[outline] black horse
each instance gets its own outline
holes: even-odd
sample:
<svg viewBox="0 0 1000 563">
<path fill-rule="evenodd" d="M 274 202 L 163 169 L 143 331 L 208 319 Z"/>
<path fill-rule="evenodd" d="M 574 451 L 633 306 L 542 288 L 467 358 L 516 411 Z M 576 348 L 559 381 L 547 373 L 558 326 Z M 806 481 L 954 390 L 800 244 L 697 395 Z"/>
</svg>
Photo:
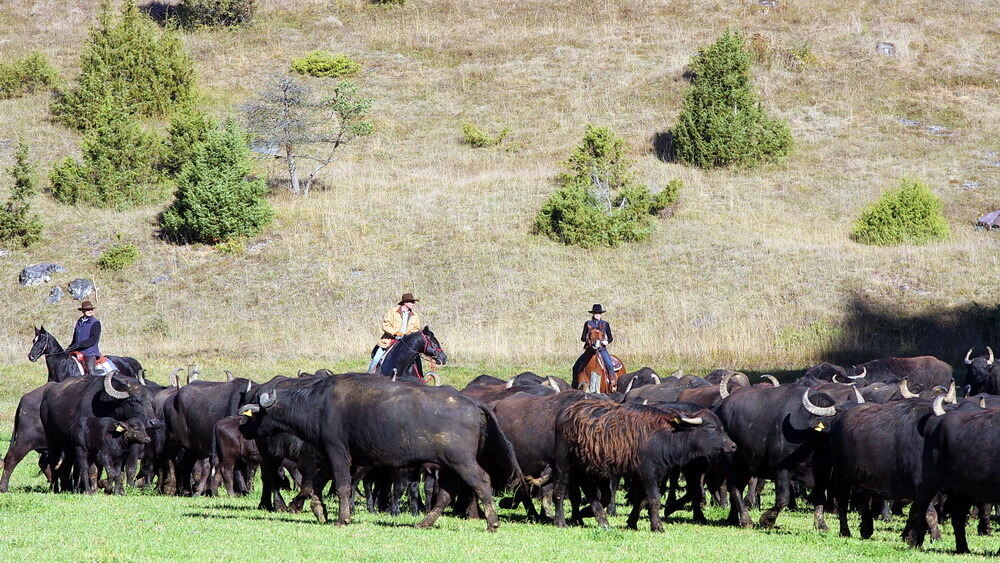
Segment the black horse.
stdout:
<svg viewBox="0 0 1000 563">
<path fill-rule="evenodd" d="M 416 381 L 423 382 L 430 374 L 423 373 L 419 358 L 421 354 L 432 357 L 438 365 L 445 365 L 447 361 L 447 356 L 433 333 L 426 325 L 422 331 L 411 333 L 403 337 L 391 347 L 384 357 L 378 372 L 382 375 L 396 378 L 401 381 Z M 436 384 L 436 375 L 433 375 Z"/>
<path fill-rule="evenodd" d="M 42 354 L 46 356 L 49 382 L 59 382 L 71 377 L 81 377 L 81 372 L 78 362 L 68 353 L 64 352 L 63 348 L 51 334 L 42 327 L 36 328 L 33 343 L 27 358 L 34 363 Z M 132 357 L 105 356 L 113 362 L 121 375 L 138 378 L 142 369 L 141 364 Z"/>
</svg>

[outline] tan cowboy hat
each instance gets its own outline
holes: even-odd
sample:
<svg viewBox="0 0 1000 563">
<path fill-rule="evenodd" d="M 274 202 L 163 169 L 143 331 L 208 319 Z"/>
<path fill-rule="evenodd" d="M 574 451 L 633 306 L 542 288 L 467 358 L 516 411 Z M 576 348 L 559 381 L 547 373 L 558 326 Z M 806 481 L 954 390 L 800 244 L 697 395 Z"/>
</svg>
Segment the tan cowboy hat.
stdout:
<svg viewBox="0 0 1000 563">
<path fill-rule="evenodd" d="M 84 311 L 93 310 L 96 308 L 95 307 L 91 301 L 87 300 L 83 301 L 81 305 L 78 309 L 80 311 Z"/>
<path fill-rule="evenodd" d="M 413 294 L 408 292 L 403 294 L 398 304 L 399 305 L 406 303 L 412 303 L 419 302 L 419 299 L 414 298 Z"/>
</svg>

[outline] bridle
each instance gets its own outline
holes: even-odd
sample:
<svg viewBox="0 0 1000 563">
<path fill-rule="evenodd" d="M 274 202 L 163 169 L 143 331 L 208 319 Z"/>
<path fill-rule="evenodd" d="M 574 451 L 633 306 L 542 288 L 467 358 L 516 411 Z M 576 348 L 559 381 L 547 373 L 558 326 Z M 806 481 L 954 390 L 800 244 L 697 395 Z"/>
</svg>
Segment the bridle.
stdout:
<svg viewBox="0 0 1000 563">
<path fill-rule="evenodd" d="M 422 332 L 421 331 L 421 335 L 424 341 L 425 346 L 424 355 L 431 357 L 436 357 L 439 352 L 443 352 L 442 348 L 438 346 L 435 346 L 431 340 L 426 333 Z"/>
</svg>

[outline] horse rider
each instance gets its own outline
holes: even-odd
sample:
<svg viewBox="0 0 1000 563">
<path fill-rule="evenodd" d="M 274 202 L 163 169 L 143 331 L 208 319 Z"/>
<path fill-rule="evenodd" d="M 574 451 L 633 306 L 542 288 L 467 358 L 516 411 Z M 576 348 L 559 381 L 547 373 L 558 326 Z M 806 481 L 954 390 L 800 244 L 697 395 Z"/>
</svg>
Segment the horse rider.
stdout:
<svg viewBox="0 0 1000 563">
<path fill-rule="evenodd" d="M 404 293 L 396 306 L 390 308 L 383 318 L 381 326 L 383 333 L 373 353 L 372 359 L 368 369 L 368 373 L 375 373 L 377 366 L 391 346 L 405 335 L 421 331 L 421 321 L 416 310 L 416 303 L 420 301 L 414 297 L 412 293 Z"/>
<path fill-rule="evenodd" d="M 600 329 L 603 335 L 603 339 L 600 346 L 597 351 L 606 370 L 609 376 L 614 375 L 614 368 L 611 357 L 606 347 L 614 340 L 609 322 L 602 319 L 602 315 L 607 312 L 601 304 L 594 304 L 589 312 L 593 316 L 584 323 L 581 340 L 584 344 L 584 349 L 585 353 L 578 359 L 573 371 L 575 375 L 583 366 L 583 360 L 586 356 L 586 346 L 588 334 L 592 329 Z"/>
<path fill-rule="evenodd" d="M 72 341 L 64 352 L 72 352 L 76 351 L 82 353 L 84 359 L 83 366 L 85 375 L 95 375 L 97 358 L 101 356 L 99 345 L 102 327 L 101 321 L 94 316 L 95 307 L 91 301 L 85 300 L 78 309 L 83 314 L 76 322 Z"/>
</svg>

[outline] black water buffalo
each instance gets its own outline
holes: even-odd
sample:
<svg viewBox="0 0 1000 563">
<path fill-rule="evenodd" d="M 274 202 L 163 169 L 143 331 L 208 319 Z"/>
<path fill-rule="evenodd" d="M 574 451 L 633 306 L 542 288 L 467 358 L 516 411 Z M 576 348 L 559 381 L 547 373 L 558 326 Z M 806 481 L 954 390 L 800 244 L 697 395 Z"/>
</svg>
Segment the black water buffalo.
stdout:
<svg viewBox="0 0 1000 563">
<path fill-rule="evenodd" d="M 618 388 L 623 390 L 622 392 L 627 395 L 629 391 L 647 385 L 655 385 L 661 383 L 661 378 L 651 367 L 643 367 L 638 370 L 626 374 L 619 379 L 618 384 Z"/>
<path fill-rule="evenodd" d="M 556 394 L 539 395 L 523 392 L 506 397 L 490 404 L 505 434 L 513 446 L 518 462 L 527 481 L 532 485 L 543 489 L 543 495 L 552 493 L 549 481 L 555 462 L 555 423 L 558 413 L 567 405 L 587 398 L 586 392 L 570 390 Z M 529 517 L 537 518 L 538 514 L 526 490 L 519 489 L 516 493 L 515 502 L 525 504 Z"/>
<path fill-rule="evenodd" d="M 273 385 L 269 383 L 254 391 L 248 404 L 240 408 L 255 437 L 265 437 L 276 432 L 290 432 L 315 447 L 331 468 L 339 501 L 338 524 L 348 524 L 351 518 L 352 466 L 391 467 L 432 467 L 441 470 L 440 491 L 433 507 L 417 527 L 432 526 L 464 482 L 475 491 L 483 507 L 489 532 L 500 526 L 492 500 L 492 485 L 486 468 L 481 464 L 501 458 L 519 480 L 523 480 L 513 449 L 490 409 L 449 387 L 429 387 L 366 374 L 345 374 L 325 379 L 284 381 Z"/>
<path fill-rule="evenodd" d="M 1000 395 L 1000 364 L 995 361 L 993 350 L 987 346 L 987 354 L 971 358 L 973 349 L 969 349 L 963 361 L 967 367 L 965 383 L 969 388 L 968 395 L 973 395 L 984 393 L 995 395 Z"/>
<path fill-rule="evenodd" d="M 814 378 L 820 380 L 833 381 L 836 379 L 844 380 L 849 377 L 848 371 L 844 368 L 840 366 L 826 362 L 808 368 L 804 374 L 804 377 Z"/>
<path fill-rule="evenodd" d="M 260 454 L 254 441 L 243 437 L 240 431 L 240 426 L 244 419 L 241 415 L 227 416 L 217 422 L 213 431 L 211 462 L 212 473 L 220 475 L 224 486 L 229 496 L 241 496 L 249 491 L 256 469 L 260 464 Z M 209 485 L 214 489 L 214 479 Z"/>
<path fill-rule="evenodd" d="M 95 491 L 102 469 L 107 475 L 107 492 L 119 495 L 124 494 L 122 475 L 127 456 L 133 444 L 144 444 L 150 441 L 144 425 L 138 418 L 122 421 L 107 417 L 101 418 L 89 417 L 76 422 L 73 426 L 76 462 L 79 472 L 79 481 L 78 486 L 83 492 L 91 493 Z"/>
<path fill-rule="evenodd" d="M 215 425 L 225 417 L 236 415 L 239 406 L 247 402 L 254 383 L 247 378 L 235 378 L 230 381 L 222 382 L 197 381 L 181 388 L 176 392 L 172 409 L 165 409 L 164 415 L 167 427 L 167 439 L 171 455 L 174 459 L 178 494 L 202 494 L 207 489 L 210 471 L 202 471 L 200 482 L 195 487 L 190 479 L 196 462 L 207 459 L 211 456 Z"/>
<path fill-rule="evenodd" d="M 524 372 L 507 381 L 487 375 L 480 375 L 459 391 L 464 395 L 486 404 L 491 403 L 520 392 L 525 392 L 540 395 L 544 395 L 559 392 L 561 388 L 557 382 L 553 381 L 558 378 L 542 378 L 530 372 Z"/>
<path fill-rule="evenodd" d="M 873 360 L 857 366 L 858 373 L 856 377 L 858 382 L 869 383 L 882 381 L 887 382 L 897 382 L 907 378 L 911 384 L 922 389 L 928 389 L 938 386 L 947 386 L 953 377 L 953 368 L 948 364 L 932 356 L 919 356 L 917 357 L 891 357 Z M 864 374 L 863 378 L 857 377 Z"/>
<path fill-rule="evenodd" d="M 23 395 L 19 402 L 15 413 L 13 430 L 11 436 L 10 444 L 3 460 L 3 472 L 0 478 L 0 493 L 8 491 L 10 475 L 28 452 L 35 451 L 40 454 L 39 464 L 51 481 L 51 471 L 47 456 L 47 445 L 46 438 L 40 415 L 40 407 L 45 390 L 57 383 L 50 382 Z"/>
<path fill-rule="evenodd" d="M 156 417 L 152 407 L 152 392 L 137 380 L 108 374 L 103 377 L 76 378 L 57 383 L 46 387 L 40 405 L 40 416 L 46 437 L 50 460 L 73 459 L 75 436 L 71 428 L 86 418 L 102 418 L 107 417 L 119 420 L 139 419 L 147 428 L 154 428 L 162 424 Z M 70 486 L 70 463 L 64 463 L 59 476 L 53 476 L 56 489 L 61 485 Z M 77 471 L 86 471 L 85 467 Z"/>
<path fill-rule="evenodd" d="M 781 511 L 790 502 L 792 481 L 796 482 L 809 489 L 824 491 L 826 484 L 817 482 L 812 463 L 818 440 L 828 431 L 836 410 L 834 399 L 824 393 L 818 393 L 804 385 L 783 385 L 778 387 L 756 386 L 732 393 L 720 405 L 716 411 L 728 434 L 738 447 L 733 459 L 731 473 L 727 483 L 730 499 L 729 523 L 747 527 L 751 525 L 741 492 L 753 477 L 775 480 L 775 505 L 761 515 L 760 525 L 765 528 L 772 527 Z M 821 511 L 823 503 L 821 499 L 814 499 L 817 510 L 815 518 L 817 527 L 825 529 Z"/>
<path fill-rule="evenodd" d="M 689 375 L 685 375 L 681 377 L 672 377 L 662 378 L 660 383 L 656 385 L 647 385 L 632 389 L 625 396 L 624 402 L 676 402 L 681 392 L 688 389 L 709 388 L 717 391 L 719 387 L 710 383 L 703 378 Z"/>
<path fill-rule="evenodd" d="M 861 516 L 861 538 L 870 538 L 873 532 L 873 514 L 877 513 L 882 500 L 916 499 L 917 486 L 922 480 L 924 442 L 929 420 L 943 411 L 945 397 L 941 396 L 933 402 L 925 399 L 911 398 L 881 404 L 869 402 L 844 411 L 832 422 L 829 441 L 832 480 L 831 488 L 839 509 L 840 535 L 850 537 L 847 518 L 849 499 L 856 499 L 851 504 L 859 509 Z M 935 537 L 941 537 L 936 528 L 936 512 L 930 508 L 927 515 L 935 525 Z"/>
<path fill-rule="evenodd" d="M 716 457 L 737 447 L 726 434 L 717 418 L 709 410 L 699 410 L 693 418 L 672 410 L 636 404 L 618 404 L 597 400 L 585 400 L 570 404 L 559 413 L 556 422 L 556 466 L 553 475 L 555 487 L 556 526 L 566 526 L 563 503 L 572 473 L 580 474 L 585 495 L 590 499 L 595 517 L 603 528 L 609 525 L 601 500 L 601 483 L 625 477 L 632 477 L 632 489 L 629 495 L 633 508 L 626 524 L 633 529 L 637 527 L 642 501 L 646 502 L 652 531 L 663 531 L 660 513 L 660 483 L 672 469 L 679 469 L 696 457 Z"/>
<path fill-rule="evenodd" d="M 903 538 L 912 546 L 921 546 L 927 531 L 927 523 L 924 516 L 937 492 L 946 493 L 950 505 L 957 553 L 969 553 L 965 528 L 970 508 L 985 503 L 1000 503 L 1000 443 L 1000 409 L 990 408 L 983 409 L 973 403 L 966 403 L 953 410 L 931 420 L 928 426 L 923 459 L 923 478 L 919 485 L 915 501 L 911 508 Z"/>
</svg>

